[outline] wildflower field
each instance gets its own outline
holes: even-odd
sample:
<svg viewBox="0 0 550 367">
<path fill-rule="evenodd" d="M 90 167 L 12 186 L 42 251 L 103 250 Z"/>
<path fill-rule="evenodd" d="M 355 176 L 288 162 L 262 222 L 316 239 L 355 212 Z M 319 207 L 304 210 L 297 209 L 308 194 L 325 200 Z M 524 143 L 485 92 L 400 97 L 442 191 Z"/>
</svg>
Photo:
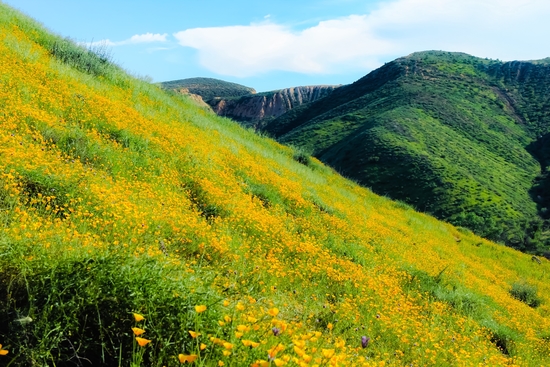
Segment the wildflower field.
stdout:
<svg viewBox="0 0 550 367">
<path fill-rule="evenodd" d="M 197 105 L 185 96 L 170 94 L 149 83 L 130 76 L 104 57 L 49 33 L 41 25 L 0 3 L 0 326 L 0 366 L 382 366 L 386 365 L 431 366 L 539 366 L 550 365 L 550 263 L 493 243 L 419 213 L 404 204 L 380 197 L 344 178 L 313 158 L 304 159 L 300 154 Z"/>
</svg>

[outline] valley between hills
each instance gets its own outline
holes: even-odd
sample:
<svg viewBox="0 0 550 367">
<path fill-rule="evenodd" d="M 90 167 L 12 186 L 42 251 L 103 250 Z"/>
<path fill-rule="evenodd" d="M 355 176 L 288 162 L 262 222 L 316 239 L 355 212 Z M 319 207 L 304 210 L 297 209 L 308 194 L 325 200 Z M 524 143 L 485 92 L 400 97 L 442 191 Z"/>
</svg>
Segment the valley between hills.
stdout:
<svg viewBox="0 0 550 367">
<path fill-rule="evenodd" d="M 547 249 L 548 65 L 546 61 L 505 63 L 446 52 L 417 53 L 391 62 L 350 85 L 298 88 L 264 93 L 214 80 L 196 80 L 169 90 L 128 74 L 100 50 L 87 48 L 54 34 L 34 20 L 0 2 L 0 366 L 322 366 L 548 366 L 550 351 L 550 261 L 543 256 Z M 215 114 L 212 105 L 234 118 L 243 117 L 241 122 Z M 259 119 L 250 106 L 267 106 Z"/>
<path fill-rule="evenodd" d="M 405 203 L 455 225 L 469 229 L 479 235 L 526 252 L 550 256 L 549 223 L 548 134 L 550 130 L 550 64 L 549 60 L 504 62 L 477 58 L 466 54 L 431 51 L 416 53 L 390 62 L 349 86 L 312 86 L 309 90 L 326 90 L 326 98 L 301 98 L 301 87 L 253 95 L 251 90 L 225 97 L 222 89 L 211 95 L 192 87 L 190 92 L 202 96 L 218 114 L 226 116 L 315 156 L 342 174 L 371 189 L 376 193 Z M 219 109 L 221 104 L 232 107 Z M 211 84 L 210 93 L 217 89 Z"/>
</svg>

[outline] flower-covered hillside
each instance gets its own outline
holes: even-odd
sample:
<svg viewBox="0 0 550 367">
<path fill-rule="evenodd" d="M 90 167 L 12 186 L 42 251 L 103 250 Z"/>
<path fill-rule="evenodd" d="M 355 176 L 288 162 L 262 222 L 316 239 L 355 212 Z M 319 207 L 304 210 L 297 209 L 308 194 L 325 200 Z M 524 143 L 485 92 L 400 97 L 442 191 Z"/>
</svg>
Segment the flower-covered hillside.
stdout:
<svg viewBox="0 0 550 367">
<path fill-rule="evenodd" d="M 71 365 L 175 366 L 184 363 L 204 366 L 469 365 L 545 365 L 550 353 L 550 263 L 489 242 L 372 193 L 343 178 L 314 159 L 248 131 L 181 96 L 167 94 L 155 86 L 130 77 L 103 56 L 52 35 L 32 21 L 0 3 L 0 221 L 0 366 Z"/>
</svg>

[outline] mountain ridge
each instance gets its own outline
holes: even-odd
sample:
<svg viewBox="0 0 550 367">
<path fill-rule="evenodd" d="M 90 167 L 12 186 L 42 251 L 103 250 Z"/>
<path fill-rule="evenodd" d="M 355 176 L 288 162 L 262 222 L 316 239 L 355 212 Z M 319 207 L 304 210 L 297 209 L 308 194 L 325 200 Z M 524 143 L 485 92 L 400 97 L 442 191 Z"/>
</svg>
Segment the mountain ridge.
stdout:
<svg viewBox="0 0 550 367">
<path fill-rule="evenodd" d="M 539 239 L 546 225 L 540 219 L 541 203 L 530 196 L 533 191 L 532 182 L 540 179 L 539 174 L 546 169 L 537 159 L 540 154 L 532 151 L 533 142 L 550 128 L 548 91 L 550 87 L 550 74 L 546 63 L 506 62 L 477 58 L 466 54 L 431 51 L 414 53 L 390 62 L 355 82 L 334 91 L 328 99 L 296 109 L 267 124 L 263 130 L 283 142 L 303 147 L 342 173 L 379 193 L 410 203 L 441 218 L 472 229 L 481 235 L 525 249 L 548 248 L 548 243 Z M 408 179 L 412 183 L 406 188 L 400 181 Z M 476 157 L 485 157 L 485 163 Z M 542 241 L 535 246 L 532 241 Z"/>
</svg>

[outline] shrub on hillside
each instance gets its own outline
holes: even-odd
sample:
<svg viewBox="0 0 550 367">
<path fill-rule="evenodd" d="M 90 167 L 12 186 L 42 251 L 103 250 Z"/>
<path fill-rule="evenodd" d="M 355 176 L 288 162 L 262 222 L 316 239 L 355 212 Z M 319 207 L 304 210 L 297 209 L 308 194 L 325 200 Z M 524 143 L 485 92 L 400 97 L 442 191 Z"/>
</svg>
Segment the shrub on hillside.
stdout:
<svg viewBox="0 0 550 367">
<path fill-rule="evenodd" d="M 293 159 L 299 163 L 309 167 L 312 165 L 311 154 L 311 152 L 306 151 L 304 148 L 300 147 L 292 147 L 294 151 L 293 155 Z"/>
<path fill-rule="evenodd" d="M 510 292 L 511 296 L 525 303 L 531 307 L 536 308 L 541 304 L 541 300 L 538 296 L 536 287 L 524 282 L 517 282 L 512 284 L 512 287 L 509 292 Z"/>
</svg>

